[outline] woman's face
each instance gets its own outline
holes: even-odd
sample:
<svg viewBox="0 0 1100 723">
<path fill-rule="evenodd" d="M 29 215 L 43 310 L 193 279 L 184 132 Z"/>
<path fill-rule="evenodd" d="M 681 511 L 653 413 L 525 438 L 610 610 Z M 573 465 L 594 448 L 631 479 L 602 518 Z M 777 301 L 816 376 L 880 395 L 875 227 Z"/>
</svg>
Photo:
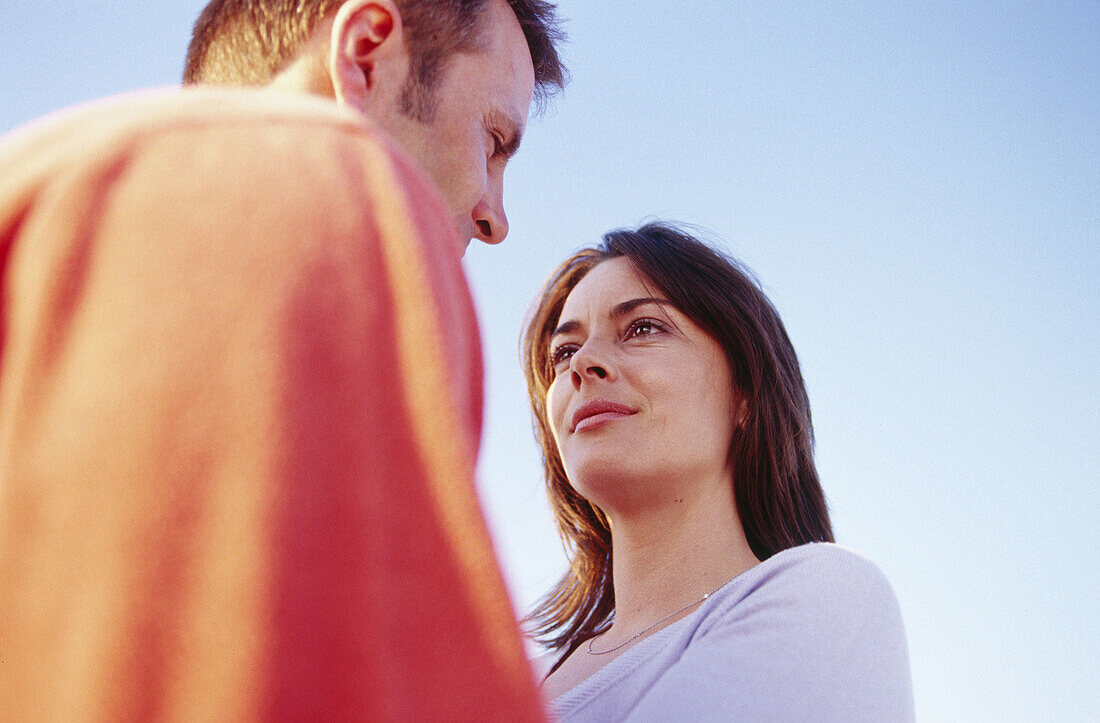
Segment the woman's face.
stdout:
<svg viewBox="0 0 1100 723">
<path fill-rule="evenodd" d="M 608 513 L 683 502 L 687 495 L 728 494 L 731 484 L 728 455 L 734 423 L 734 396 L 727 358 L 718 343 L 677 309 L 637 272 L 627 258 L 619 257 L 600 263 L 580 281 L 567 298 L 549 345 L 556 376 L 547 393 L 547 408 L 553 433 L 569 480 L 577 491 Z"/>
</svg>

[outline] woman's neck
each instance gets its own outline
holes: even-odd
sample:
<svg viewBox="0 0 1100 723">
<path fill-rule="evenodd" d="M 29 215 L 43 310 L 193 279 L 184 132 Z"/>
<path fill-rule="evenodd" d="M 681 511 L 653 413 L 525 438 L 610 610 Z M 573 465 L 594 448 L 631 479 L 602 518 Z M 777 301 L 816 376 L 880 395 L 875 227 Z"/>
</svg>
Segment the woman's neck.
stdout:
<svg viewBox="0 0 1100 723">
<path fill-rule="evenodd" d="M 722 493 L 679 501 L 662 508 L 628 516 L 610 514 L 612 525 L 613 569 L 616 610 L 613 628 L 603 635 L 603 647 L 621 644 L 636 634 L 668 616 L 667 625 L 691 612 L 703 597 L 759 562 L 748 545 L 734 503 L 730 485 Z M 684 607 L 683 615 L 669 616 Z"/>
</svg>

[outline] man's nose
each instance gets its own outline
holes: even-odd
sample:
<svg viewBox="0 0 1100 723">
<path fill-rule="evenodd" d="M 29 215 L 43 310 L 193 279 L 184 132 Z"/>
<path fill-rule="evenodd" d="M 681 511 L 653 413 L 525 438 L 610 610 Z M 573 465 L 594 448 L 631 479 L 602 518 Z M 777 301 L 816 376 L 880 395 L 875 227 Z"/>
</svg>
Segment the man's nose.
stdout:
<svg viewBox="0 0 1100 723">
<path fill-rule="evenodd" d="M 508 223 L 503 204 L 503 194 L 499 184 L 490 184 L 471 212 L 475 231 L 473 237 L 487 244 L 497 244 L 503 241 L 508 232 Z"/>
</svg>

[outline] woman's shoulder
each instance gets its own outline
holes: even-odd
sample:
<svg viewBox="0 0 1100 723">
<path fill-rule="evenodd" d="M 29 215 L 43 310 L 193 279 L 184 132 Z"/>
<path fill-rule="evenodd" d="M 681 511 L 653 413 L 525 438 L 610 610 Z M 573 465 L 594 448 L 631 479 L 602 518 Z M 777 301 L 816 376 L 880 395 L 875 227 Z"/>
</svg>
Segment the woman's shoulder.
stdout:
<svg viewBox="0 0 1100 723">
<path fill-rule="evenodd" d="M 912 696 L 906 638 L 900 608 L 893 590 L 879 567 L 853 550 L 829 543 L 811 543 L 780 552 L 743 574 L 740 586 L 730 586 L 726 600 L 699 630 L 713 659 L 726 661 L 728 670 L 750 669 L 773 681 L 776 694 L 801 690 L 813 704 L 809 710 L 876 711 L 868 719 L 905 720 L 912 719 Z M 811 689 L 822 693 L 823 698 L 808 694 Z"/>
<path fill-rule="evenodd" d="M 774 564 L 790 565 L 805 564 L 871 569 L 877 570 L 877 566 L 862 554 L 848 547 L 833 542 L 810 542 L 785 549 L 764 560 L 763 565 Z"/>
<path fill-rule="evenodd" d="M 832 543 L 810 543 L 780 551 L 744 574 L 745 582 L 755 591 L 767 589 L 776 590 L 804 589 L 808 592 L 845 591 L 865 593 L 875 591 L 893 597 L 892 589 L 886 577 L 876 564 L 862 555 L 848 548 Z"/>
<path fill-rule="evenodd" d="M 556 712 L 565 719 L 621 719 L 629 709 L 631 719 L 665 719 L 674 713 L 678 719 L 722 719 L 735 709 L 743 719 L 911 720 L 913 705 L 905 634 L 894 594 L 880 569 L 860 554 L 835 544 L 815 543 L 781 551 L 742 574 L 708 598 L 698 611 L 642 642 L 556 702 Z"/>
<path fill-rule="evenodd" d="M 718 618 L 742 624 L 750 620 L 778 625 L 791 635 L 810 634 L 816 636 L 830 631 L 858 630 L 887 637 L 904 637 L 899 604 L 890 583 L 878 566 L 857 552 L 833 543 L 810 543 L 779 552 L 745 573 L 722 591 L 725 602 L 717 612 Z"/>
</svg>

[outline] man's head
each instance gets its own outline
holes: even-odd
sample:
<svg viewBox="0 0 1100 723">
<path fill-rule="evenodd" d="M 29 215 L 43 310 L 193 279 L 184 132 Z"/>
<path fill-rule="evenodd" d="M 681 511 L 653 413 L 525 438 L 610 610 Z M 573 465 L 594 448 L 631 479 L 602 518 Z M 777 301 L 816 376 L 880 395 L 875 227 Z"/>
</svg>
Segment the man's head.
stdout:
<svg viewBox="0 0 1100 723">
<path fill-rule="evenodd" d="M 185 83 L 282 86 L 324 94 L 369 116 L 419 163 L 440 188 L 462 234 L 494 244 L 508 233 L 502 197 L 503 169 L 523 133 L 532 97 L 545 98 L 564 85 L 565 71 L 555 48 L 561 38 L 552 4 L 543 0 L 212 0 L 196 23 L 184 75 Z"/>
</svg>

